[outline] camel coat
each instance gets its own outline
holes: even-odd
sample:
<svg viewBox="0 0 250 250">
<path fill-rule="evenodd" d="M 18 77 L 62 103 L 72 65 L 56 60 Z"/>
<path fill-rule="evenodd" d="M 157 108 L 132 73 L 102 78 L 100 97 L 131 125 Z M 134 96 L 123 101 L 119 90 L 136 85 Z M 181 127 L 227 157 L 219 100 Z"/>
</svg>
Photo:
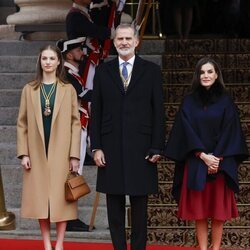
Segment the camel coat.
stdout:
<svg viewBox="0 0 250 250">
<path fill-rule="evenodd" d="M 22 154 L 30 157 L 31 165 L 31 170 L 23 170 L 23 186 L 22 195 L 21 216 L 25 218 L 44 219 L 49 217 L 51 222 L 56 222 L 77 219 L 77 202 L 66 202 L 64 194 L 64 185 L 69 169 L 70 157 L 80 158 L 80 132 L 81 130 L 76 93 L 71 84 L 65 84 L 60 81 L 57 85 L 56 94 L 52 119 L 50 139 L 48 149 L 48 157 L 46 158 L 43 124 L 42 118 L 40 96 L 40 88 L 35 89 L 31 84 L 26 84 L 22 92 L 20 107 L 17 123 L 17 157 L 21 158 Z"/>
</svg>

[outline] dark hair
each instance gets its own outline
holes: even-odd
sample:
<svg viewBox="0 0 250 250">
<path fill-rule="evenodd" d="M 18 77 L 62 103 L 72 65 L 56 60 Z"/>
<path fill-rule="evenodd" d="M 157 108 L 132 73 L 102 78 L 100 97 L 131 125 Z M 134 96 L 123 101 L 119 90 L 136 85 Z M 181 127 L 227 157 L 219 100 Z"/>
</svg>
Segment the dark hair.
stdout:
<svg viewBox="0 0 250 250">
<path fill-rule="evenodd" d="M 40 52 L 37 60 L 36 69 L 36 78 L 34 83 L 33 84 L 34 87 L 39 87 L 42 83 L 43 74 L 43 70 L 41 66 L 41 56 L 43 51 L 47 50 L 51 50 L 55 52 L 57 56 L 60 63 L 57 68 L 56 71 L 56 77 L 61 81 L 65 82 L 65 75 L 63 63 L 63 59 L 62 54 L 59 48 L 53 45 L 46 45 L 40 49 Z"/>
<path fill-rule="evenodd" d="M 201 85 L 200 83 L 201 67 L 205 64 L 209 63 L 213 65 L 216 73 L 217 73 L 218 76 L 214 84 L 212 85 L 220 87 L 221 89 L 225 89 L 225 86 L 221 70 L 221 68 L 217 62 L 213 59 L 209 57 L 202 57 L 197 63 L 195 67 L 195 71 L 193 76 L 192 85 L 192 91 L 195 91 Z"/>
</svg>

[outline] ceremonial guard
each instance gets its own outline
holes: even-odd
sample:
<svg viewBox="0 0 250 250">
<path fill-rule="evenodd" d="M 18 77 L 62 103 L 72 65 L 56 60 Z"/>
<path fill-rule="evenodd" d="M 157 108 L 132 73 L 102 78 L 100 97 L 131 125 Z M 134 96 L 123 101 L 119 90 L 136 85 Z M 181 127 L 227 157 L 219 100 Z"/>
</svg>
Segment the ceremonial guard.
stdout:
<svg viewBox="0 0 250 250">
<path fill-rule="evenodd" d="M 75 89 L 77 93 L 81 124 L 82 129 L 81 130 L 81 142 L 80 161 L 79 174 L 82 174 L 83 167 L 86 154 L 87 142 L 87 136 L 88 132 L 87 132 L 89 117 L 88 103 L 91 101 L 92 90 L 87 89 L 83 80 L 79 72 L 79 66 L 84 63 L 84 56 L 86 53 L 83 47 L 85 41 L 85 37 L 80 37 L 80 38 L 69 40 L 61 40 L 57 42 L 57 45 L 61 51 L 65 60 L 64 65 L 67 80 L 72 84 Z M 89 227 L 83 222 L 78 219 L 77 220 L 69 221 L 67 225 L 67 231 L 88 231 Z"/>
<path fill-rule="evenodd" d="M 89 12 L 88 8 L 91 2 L 91 0 L 73 0 L 73 5 L 66 17 L 66 30 L 68 38 L 69 39 L 73 39 L 79 37 L 86 37 L 95 38 L 101 41 L 103 41 L 111 36 L 111 29 L 107 27 L 98 25 L 93 22 L 89 14 Z"/>
<path fill-rule="evenodd" d="M 92 0 L 73 0 L 73 5 L 66 17 L 66 28 L 68 39 L 74 39 L 80 37 L 86 37 L 86 43 L 88 50 L 88 59 L 86 62 L 82 76 L 83 79 L 86 83 L 86 87 L 89 89 L 93 89 L 93 79 L 95 71 L 95 67 L 99 64 L 100 60 L 106 58 L 110 47 L 113 30 L 113 22 L 115 18 L 116 7 L 121 9 L 120 4 L 117 7 L 116 4 L 112 8 L 106 6 L 106 2 L 101 3 L 97 3 L 93 2 L 91 6 L 93 12 L 97 5 L 103 7 L 110 9 L 109 18 L 106 17 L 103 25 L 97 24 L 93 21 L 89 13 L 89 8 Z M 104 48 L 101 47 L 101 43 L 103 46 Z M 104 15 L 107 16 L 107 14 Z"/>
</svg>

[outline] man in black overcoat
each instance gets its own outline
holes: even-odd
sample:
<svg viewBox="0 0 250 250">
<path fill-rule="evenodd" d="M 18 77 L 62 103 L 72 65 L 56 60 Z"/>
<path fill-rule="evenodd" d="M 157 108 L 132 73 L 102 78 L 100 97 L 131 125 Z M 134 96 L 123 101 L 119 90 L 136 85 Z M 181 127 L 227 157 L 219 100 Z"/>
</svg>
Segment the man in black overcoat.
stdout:
<svg viewBox="0 0 250 250">
<path fill-rule="evenodd" d="M 125 227 L 125 196 L 129 195 L 131 210 L 131 250 L 146 250 L 147 226 L 147 202 L 149 194 L 154 194 L 158 192 L 158 180 L 156 163 L 160 158 L 161 151 L 164 146 L 165 137 L 164 126 L 165 128 L 161 71 L 159 66 L 151 62 L 144 60 L 135 54 L 135 48 L 138 44 L 138 38 L 136 30 L 128 24 L 122 24 L 117 27 L 115 34 L 114 45 L 118 53 L 118 57 L 97 67 L 94 79 L 94 87 L 92 95 L 92 111 L 91 144 L 95 162 L 98 167 L 97 184 L 97 191 L 106 194 L 109 227 L 113 244 L 115 250 L 127 250 Z"/>
</svg>

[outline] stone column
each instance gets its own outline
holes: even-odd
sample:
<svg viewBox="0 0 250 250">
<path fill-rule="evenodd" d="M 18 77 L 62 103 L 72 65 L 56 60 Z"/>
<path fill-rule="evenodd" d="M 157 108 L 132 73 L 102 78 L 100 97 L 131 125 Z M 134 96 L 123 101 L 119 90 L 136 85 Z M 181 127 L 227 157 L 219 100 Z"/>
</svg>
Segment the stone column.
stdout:
<svg viewBox="0 0 250 250">
<path fill-rule="evenodd" d="M 33 25 L 57 23 L 64 23 L 66 18 L 67 13 L 72 5 L 72 0 L 14 0 L 15 4 L 19 7 L 20 10 L 14 14 L 8 16 L 6 20 L 9 25 Z M 57 40 L 62 38 L 66 39 L 66 32 L 51 32 L 42 31 L 44 32 L 38 31 L 40 32 L 31 32 L 25 35 L 24 39 L 31 40 Z"/>
<path fill-rule="evenodd" d="M 65 22 L 65 18 L 67 13 L 69 9 L 72 5 L 72 0 L 15 0 L 15 4 L 20 8 L 20 11 L 7 17 L 7 23 L 16 25 L 21 24 L 37 24 L 56 23 Z"/>
</svg>

